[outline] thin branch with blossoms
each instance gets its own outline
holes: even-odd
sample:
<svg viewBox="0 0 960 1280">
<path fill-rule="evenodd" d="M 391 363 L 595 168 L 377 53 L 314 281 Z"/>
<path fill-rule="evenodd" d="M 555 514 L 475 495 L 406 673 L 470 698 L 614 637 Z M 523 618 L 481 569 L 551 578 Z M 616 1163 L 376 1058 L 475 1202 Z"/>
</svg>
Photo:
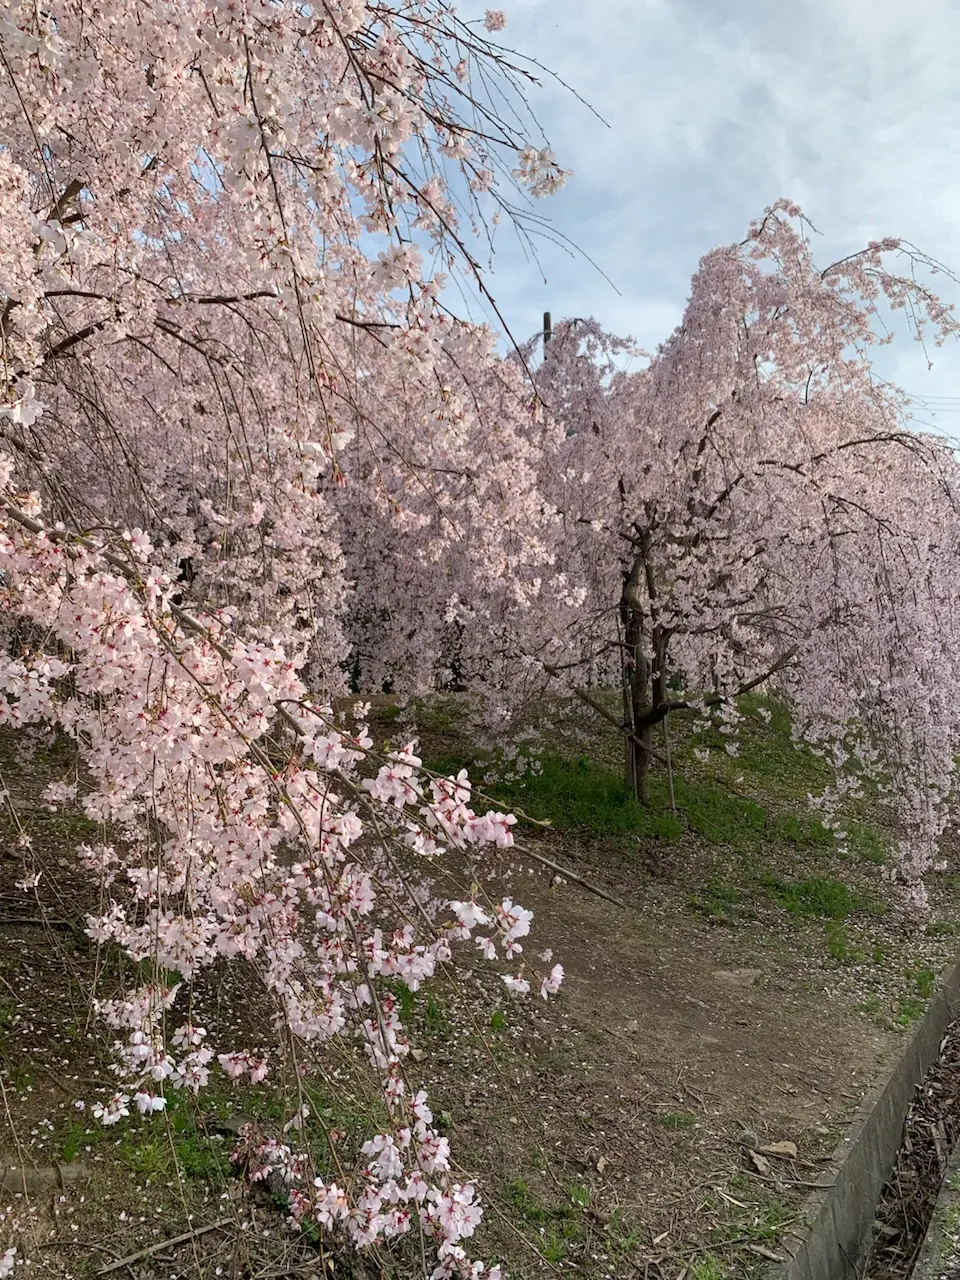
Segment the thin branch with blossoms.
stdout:
<svg viewBox="0 0 960 1280">
<path fill-rule="evenodd" d="M 24 608 L 56 635 L 69 660 L 43 655 L 5 663 L 3 719 L 14 725 L 44 718 L 74 736 L 95 788 L 82 799 L 87 816 L 142 826 L 142 845 L 79 850 L 88 869 L 126 866 L 133 893 L 128 907 L 117 897 L 87 928 L 97 942 L 115 941 L 137 960 L 148 954 L 186 979 L 224 955 L 256 959 L 294 1034 L 308 1041 L 357 1033 L 380 1085 L 393 1126 L 364 1145 L 369 1161 L 353 1191 L 336 1183 L 293 1201 L 297 1213 L 340 1228 L 360 1247 L 410 1231 L 411 1213 L 386 1204 L 416 1205 L 414 1216 L 438 1253 L 437 1276 L 458 1274 L 469 1263 L 461 1242 L 472 1234 L 480 1215 L 472 1185 L 450 1180 L 447 1143 L 433 1129 L 424 1094 L 409 1100 L 401 1061 L 408 1050 L 394 997 L 377 990 L 377 977 L 395 977 L 414 989 L 482 926 L 481 951 L 489 958 L 517 956 L 531 916 L 507 899 L 490 913 L 476 902 L 447 902 L 454 924 L 435 918 L 423 943 L 407 923 L 388 940 L 378 925 L 368 933 L 362 922 L 377 910 L 374 878 L 386 878 L 375 849 L 362 845 L 364 810 L 374 816 L 377 833 L 422 857 L 512 844 L 509 815 L 473 813 L 467 778 L 421 780 L 411 751 L 394 752 L 374 777 L 358 782 L 350 775 L 371 744 L 362 728 L 352 735 L 330 729 L 331 708 L 314 708 L 281 652 L 241 643 L 214 620 L 176 618 L 165 606 L 172 585 L 146 570 L 116 572 L 92 539 L 72 543 L 60 530 L 53 539 L 7 498 L 2 523 L 7 605 Z M 199 1091 L 209 1080 L 214 1061 L 232 1077 L 260 1079 L 268 1064 L 246 1052 L 218 1053 L 203 1028 L 181 1026 L 167 1044 L 162 1032 L 180 995 L 180 984 L 98 1004 L 101 1016 L 128 1039 L 115 1042 L 126 1084 L 95 1111 L 107 1126 L 136 1110 L 147 1114 L 165 1107 L 167 1088 Z M 298 734 L 299 747 L 278 772 L 270 757 L 270 724 L 279 702 L 293 703 L 281 719 Z M 256 1159 L 297 1183 L 300 1168 L 290 1148 L 258 1146 Z M 166 833 L 150 877 L 141 875 L 143 850 L 156 826 Z M 287 867 L 276 855 L 293 844 L 306 858 Z M 556 967 L 541 983 L 544 996 L 556 990 L 563 973 Z M 134 557 L 147 555 L 148 540 L 134 533 L 129 546 Z M 61 699 L 58 685 L 69 670 L 76 697 Z M 530 989 L 527 980 L 507 975 L 504 981 L 517 994 Z M 342 798 L 360 790 L 362 807 Z"/>
</svg>

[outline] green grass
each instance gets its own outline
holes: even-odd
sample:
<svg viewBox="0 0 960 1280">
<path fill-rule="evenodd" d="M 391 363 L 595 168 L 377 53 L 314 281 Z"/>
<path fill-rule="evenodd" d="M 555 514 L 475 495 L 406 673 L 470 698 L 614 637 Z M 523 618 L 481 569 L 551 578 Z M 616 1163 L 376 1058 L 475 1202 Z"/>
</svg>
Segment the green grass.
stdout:
<svg viewBox="0 0 960 1280">
<path fill-rule="evenodd" d="M 676 784 L 677 805 L 686 816 L 688 827 L 709 844 L 723 845 L 743 851 L 761 851 L 772 843 L 809 850 L 834 848 L 835 837 L 813 816 L 804 812 L 773 812 L 755 800 L 738 794 L 720 785 L 705 782 L 695 785 L 679 779 Z"/>
<path fill-rule="evenodd" d="M 740 698 L 738 705 L 744 718 L 738 727 L 736 737 L 738 756 L 730 757 L 726 751 L 727 736 L 712 728 L 696 735 L 696 745 L 711 750 L 710 769 L 723 771 L 732 776 L 743 774 L 745 780 L 757 783 L 761 792 L 804 801 L 808 793 L 817 793 L 833 779 L 829 766 L 806 747 L 795 744 L 791 736 L 791 720 L 787 708 L 776 700 L 762 695 L 750 694 Z M 678 755 L 683 756 L 683 738 Z"/>
<path fill-rule="evenodd" d="M 730 1280 L 734 1277 L 768 1273 L 769 1268 L 761 1264 L 758 1258 L 745 1250 L 744 1246 L 753 1245 L 771 1248 L 794 1217 L 794 1211 L 778 1199 L 764 1196 L 759 1202 L 744 1206 L 725 1222 L 711 1229 L 706 1242 L 710 1247 L 691 1267 L 689 1280 Z M 732 1189 L 742 1188 L 749 1195 L 754 1189 L 749 1182 L 740 1175 L 734 1175 L 728 1180 Z"/>
<path fill-rule="evenodd" d="M 492 786 L 491 791 L 504 804 L 519 807 L 537 820 L 547 820 L 560 829 L 587 829 L 598 836 L 635 835 L 669 840 L 678 838 L 683 832 L 684 824 L 656 803 L 646 806 L 638 804 L 620 777 L 610 768 L 581 756 L 574 761 L 548 756 L 543 759 L 541 772 L 527 776 L 517 782 Z"/>
<path fill-rule="evenodd" d="M 547 1204 L 541 1201 L 523 1177 L 515 1176 L 507 1181 L 504 1187 L 504 1200 L 528 1222 L 540 1226 L 562 1222 L 574 1222 L 579 1230 L 582 1223 L 581 1210 L 589 1204 L 590 1191 L 584 1184 L 577 1182 L 569 1184 L 566 1197 L 557 1204 Z M 566 1238 L 573 1238 L 573 1234 L 567 1231 Z"/>
<path fill-rule="evenodd" d="M 694 736 L 683 716 L 671 722 L 676 812 L 672 810 L 665 771 L 658 765 L 651 771 L 649 804 L 639 805 L 624 783 L 616 735 L 598 736 L 589 753 L 562 755 L 566 729 L 561 720 L 545 737 L 557 745 L 540 759 L 540 770 L 513 781 L 487 784 L 486 790 L 496 801 L 559 829 L 632 845 L 653 841 L 671 844 L 689 832 L 709 846 L 726 847 L 739 854 L 763 855 L 774 846 L 781 854 L 844 855 L 875 864 L 884 863 L 889 853 L 889 838 L 855 812 L 845 819 L 846 837 L 843 847 L 808 806 L 808 795 L 820 793 L 833 779 L 829 765 L 810 750 L 792 742 L 788 711 L 772 699 L 749 694 L 740 704 L 745 717 L 737 730 L 738 756 L 726 754 L 727 738 L 712 727 Z M 454 706 L 440 701 L 427 717 L 432 727 L 444 730 L 444 754 L 428 761 L 430 767 L 447 774 L 466 766 L 480 777 L 491 759 L 472 758 L 467 748 L 449 753 L 450 730 L 455 728 Z M 723 903 L 719 893 L 699 893 L 694 908 L 722 923 L 736 917 L 738 902 Z M 710 752 L 706 763 L 694 753 Z"/>
<path fill-rule="evenodd" d="M 887 861 L 890 850 L 890 838 L 876 829 L 858 821 L 850 821 L 845 823 L 848 835 L 848 846 L 852 852 L 862 860 L 878 866 L 882 865 Z"/>
<path fill-rule="evenodd" d="M 711 923 L 730 926 L 736 925 L 740 920 L 754 917 L 755 913 L 745 901 L 743 892 L 738 888 L 714 878 L 688 900 L 689 907 Z"/>
<path fill-rule="evenodd" d="M 693 1261 L 689 1275 L 691 1280 L 729 1280 L 731 1274 L 726 1263 L 714 1254 L 710 1253 L 699 1259 Z"/>
<path fill-rule="evenodd" d="M 451 1033 L 451 1027 L 449 1017 L 437 1000 L 435 996 L 423 990 L 412 992 L 401 980 L 388 980 L 383 981 L 383 987 L 391 992 L 398 1000 L 401 1020 L 408 1025 L 415 1025 L 438 1039 L 447 1039 Z"/>
<path fill-rule="evenodd" d="M 15 1003 L 7 998 L 0 1001 L 0 1044 L 4 1041 L 13 1028 L 17 1012 Z"/>
<path fill-rule="evenodd" d="M 859 913 L 870 909 L 870 905 L 864 897 L 838 880 L 822 877 L 816 877 L 795 881 L 785 881 L 771 875 L 761 877 L 760 882 L 774 900 L 790 914 L 796 917 L 809 916 L 841 921 Z"/>
<path fill-rule="evenodd" d="M 644 1235 L 643 1229 L 639 1227 L 631 1227 L 624 1215 L 618 1209 L 613 1212 L 607 1228 L 606 1238 L 608 1248 L 615 1259 L 626 1260 Z"/>
<path fill-rule="evenodd" d="M 63 1163 L 70 1163 L 75 1160 L 80 1152 L 89 1143 L 84 1125 L 73 1121 L 68 1127 L 67 1131 L 61 1141 L 60 1152 L 60 1158 Z"/>
<path fill-rule="evenodd" d="M 908 969 L 903 973 L 907 983 L 906 989 L 896 1000 L 894 1019 L 899 1026 L 909 1027 L 923 1015 L 935 990 L 936 982 L 936 972 L 931 968 L 927 966 L 916 969 Z"/>
<path fill-rule="evenodd" d="M 932 997 L 936 983 L 936 975 L 934 970 L 928 966 L 913 970 L 907 970 L 905 975 L 913 984 L 919 996 L 924 1000 L 928 1000 Z"/>
<path fill-rule="evenodd" d="M 205 1119 L 198 1123 L 193 1110 L 195 1103 L 185 1098 L 181 1116 L 179 1098 L 167 1108 L 175 1127 L 189 1133 L 196 1128 L 206 1139 L 208 1128 L 215 1128 L 216 1121 L 235 1121 L 239 1114 L 261 1124 L 272 1132 L 287 1122 L 304 1104 L 310 1109 L 296 1137 L 297 1147 L 308 1151 L 318 1175 L 327 1176 L 334 1170 L 335 1163 L 328 1137 L 329 1130 L 337 1130 L 342 1136 L 338 1149 L 347 1159 L 373 1132 L 382 1132 L 389 1122 L 385 1106 L 375 1101 L 351 1100 L 349 1090 L 335 1091 L 314 1078 L 305 1077 L 298 1088 L 265 1083 L 241 1088 L 225 1083 L 212 1083 L 202 1091 L 202 1111 Z M 229 1152 L 233 1143 L 228 1135 L 223 1146 Z M 444 1113 L 446 1120 L 437 1120 L 441 1125 L 450 1123 L 450 1117 Z M 211 1134 L 219 1147 L 219 1138 Z"/>
<path fill-rule="evenodd" d="M 721 784 L 704 781 L 695 784 L 678 777 L 674 780 L 678 814 L 670 812 L 665 780 L 659 775 L 652 776 L 650 804 L 639 805 L 613 768 L 581 756 L 572 761 L 551 755 L 543 758 L 541 771 L 511 783 L 491 785 L 490 793 L 505 806 L 519 808 L 537 821 L 549 821 L 559 830 L 586 831 L 599 837 L 623 836 L 672 842 L 686 831 L 693 831 L 707 843 L 759 851 L 773 842 L 802 849 L 828 849 L 835 846 L 834 836 L 814 816 L 803 813 L 777 813 Z M 450 757 L 431 762 L 432 768 L 451 772 L 464 765 L 461 757 Z"/>
<path fill-rule="evenodd" d="M 925 929 L 925 935 L 932 938 L 941 937 L 953 937 L 960 933 L 960 922 L 940 920 L 928 923 Z"/>
<path fill-rule="evenodd" d="M 581 1182 L 571 1182 L 566 1189 L 572 1204 L 581 1208 L 586 1208 L 590 1202 L 590 1189 Z"/>
<path fill-rule="evenodd" d="M 570 1243 L 582 1241 L 588 1233 L 583 1211 L 590 1203 L 590 1190 L 583 1183 L 575 1182 L 567 1186 L 567 1197 L 555 1204 L 546 1204 L 539 1199 L 524 1178 L 518 1176 L 510 1179 L 504 1184 L 503 1195 L 506 1205 L 522 1219 L 537 1229 L 539 1250 L 547 1261 L 556 1264 L 565 1259 Z M 615 1235 L 615 1247 L 622 1253 L 625 1247 L 633 1241 L 622 1235 Z"/>
<path fill-rule="evenodd" d="M 883 1011 L 883 1002 L 880 996 L 874 993 L 868 996 L 856 1006 L 858 1011 L 864 1013 L 873 1018 L 879 1018 Z"/>
<path fill-rule="evenodd" d="M 141 1177 L 169 1177 L 178 1171 L 184 1177 L 216 1184 L 229 1176 L 231 1171 L 228 1144 L 211 1138 L 200 1132 L 193 1130 L 175 1134 L 172 1139 L 164 1132 L 151 1133 L 150 1137 L 130 1136 L 121 1143 L 119 1154 L 122 1161 Z"/>
<path fill-rule="evenodd" d="M 657 1123 L 667 1128 L 680 1129 L 684 1129 L 694 1127 L 696 1123 L 695 1117 L 688 1113 L 680 1112 L 678 1113 L 670 1113 L 655 1117 Z"/>
<path fill-rule="evenodd" d="M 209 1134 L 197 1120 L 192 1099 L 173 1095 L 169 1100 L 165 1115 L 150 1121 L 136 1122 L 135 1117 L 128 1122 L 119 1147 L 120 1159 L 137 1174 L 144 1177 L 172 1177 L 177 1171 L 183 1177 L 219 1185 L 231 1174 L 232 1168 L 229 1156 L 232 1143 L 217 1135 Z M 91 1140 L 85 1133 L 80 1137 L 76 1125 L 71 1125 L 63 1142 L 64 1159 L 74 1158 L 81 1147 L 89 1144 Z"/>
<path fill-rule="evenodd" d="M 875 965 L 882 965 L 884 961 L 884 953 L 880 947 L 874 947 L 870 953 L 852 945 L 843 920 L 827 920 L 824 929 L 828 954 L 839 964 L 864 964 L 869 957 Z"/>
</svg>

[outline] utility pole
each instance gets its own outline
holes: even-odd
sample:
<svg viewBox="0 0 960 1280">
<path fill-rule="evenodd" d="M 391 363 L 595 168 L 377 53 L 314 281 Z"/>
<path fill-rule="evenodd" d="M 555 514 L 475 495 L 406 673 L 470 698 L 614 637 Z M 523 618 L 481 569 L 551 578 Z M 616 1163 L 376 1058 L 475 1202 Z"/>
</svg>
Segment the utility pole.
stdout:
<svg viewBox="0 0 960 1280">
<path fill-rule="evenodd" d="M 543 315 L 543 334 L 544 354 L 546 354 L 546 348 L 548 343 L 552 337 L 552 326 L 551 313 L 546 310 Z"/>
</svg>

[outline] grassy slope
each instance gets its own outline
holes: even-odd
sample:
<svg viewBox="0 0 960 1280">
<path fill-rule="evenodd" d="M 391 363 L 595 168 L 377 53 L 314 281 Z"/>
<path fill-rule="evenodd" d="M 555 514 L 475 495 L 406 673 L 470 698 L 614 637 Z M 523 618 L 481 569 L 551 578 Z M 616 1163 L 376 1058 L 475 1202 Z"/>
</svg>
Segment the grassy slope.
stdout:
<svg viewBox="0 0 960 1280">
<path fill-rule="evenodd" d="M 581 855 L 688 873 L 691 906 L 721 921 L 733 919 L 759 900 L 776 902 L 792 916 L 811 916 L 837 922 L 862 913 L 883 915 L 892 903 L 881 873 L 889 861 L 893 841 L 880 813 L 863 801 L 847 808 L 843 844 L 819 821 L 807 798 L 822 791 L 832 777 L 824 761 L 792 741 L 788 716 L 777 704 L 753 695 L 741 701 L 746 718 L 738 736 L 739 755 L 730 757 L 720 732 L 691 736 L 681 720 L 672 729 L 673 803 L 664 767 L 653 767 L 649 805 L 638 805 L 623 783 L 617 735 L 578 712 L 550 727 L 548 740 L 560 747 L 540 757 L 541 769 L 507 782 L 486 782 L 487 796 L 551 826 L 558 834 L 576 838 Z M 465 766 L 497 774 L 490 755 L 477 755 L 458 737 L 456 712 L 442 704 L 417 709 L 428 766 L 446 773 Z M 948 932 L 953 921 L 934 921 L 933 929 Z"/>
</svg>

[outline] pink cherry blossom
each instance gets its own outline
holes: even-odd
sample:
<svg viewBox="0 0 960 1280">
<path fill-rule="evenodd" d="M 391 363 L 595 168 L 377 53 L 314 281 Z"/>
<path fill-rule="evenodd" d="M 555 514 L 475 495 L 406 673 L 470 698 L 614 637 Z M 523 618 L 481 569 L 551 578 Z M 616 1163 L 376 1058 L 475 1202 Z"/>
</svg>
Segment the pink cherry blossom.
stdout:
<svg viewBox="0 0 960 1280">
<path fill-rule="evenodd" d="M 557 994 L 564 978 L 564 970 L 562 965 L 555 964 L 548 975 L 542 979 L 540 990 L 541 997 L 547 999 L 549 996 Z"/>
</svg>

